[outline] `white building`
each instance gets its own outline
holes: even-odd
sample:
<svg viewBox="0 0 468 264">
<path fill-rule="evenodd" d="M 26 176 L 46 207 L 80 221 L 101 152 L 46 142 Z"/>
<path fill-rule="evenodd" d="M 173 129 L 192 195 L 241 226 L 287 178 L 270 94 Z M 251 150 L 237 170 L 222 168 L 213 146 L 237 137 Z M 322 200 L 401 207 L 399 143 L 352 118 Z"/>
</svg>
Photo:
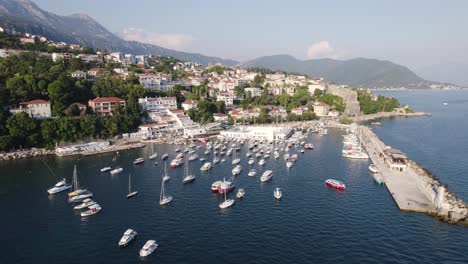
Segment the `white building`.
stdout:
<svg viewBox="0 0 468 264">
<path fill-rule="evenodd" d="M 235 94 L 234 93 L 224 92 L 219 92 L 216 96 L 216 100 L 219 101 L 224 101 L 225 103 L 225 105 L 232 105 L 237 98 Z"/>
<path fill-rule="evenodd" d="M 322 117 L 327 116 L 330 108 L 328 104 L 321 102 L 315 102 L 313 105 L 314 109 L 314 113 L 319 117 Z"/>
<path fill-rule="evenodd" d="M 71 75 L 73 78 L 82 79 L 86 79 L 87 77 L 87 76 L 86 72 L 85 72 L 78 70 L 73 72 L 72 71 Z"/>
<path fill-rule="evenodd" d="M 245 139 L 266 140 L 270 141 L 275 140 L 283 140 L 288 138 L 292 135 L 293 131 L 291 128 L 285 127 L 260 126 L 259 126 L 238 126 L 228 130 L 222 131 L 221 130 L 220 135 L 228 138 L 239 139 Z"/>
<path fill-rule="evenodd" d="M 144 98 L 140 98 L 138 99 L 138 103 L 139 105 L 141 110 L 146 111 L 156 111 L 164 109 L 174 110 L 177 109 L 177 101 L 175 97 L 146 97 Z"/>
<path fill-rule="evenodd" d="M 303 114 L 308 112 L 308 108 L 304 106 L 299 106 L 301 107 L 298 107 L 291 109 L 291 114 L 296 114 L 294 115 L 302 116 Z"/>
<path fill-rule="evenodd" d="M 252 97 L 255 97 L 262 96 L 263 92 L 263 89 L 255 87 L 249 87 L 244 89 L 246 95 L 249 91 L 250 92 Z"/>
<path fill-rule="evenodd" d="M 315 90 L 318 89 L 322 91 L 324 91 L 326 89 L 326 85 L 324 84 L 312 84 L 308 85 L 308 91 L 310 95 L 314 94 Z"/>
<path fill-rule="evenodd" d="M 190 110 L 191 109 L 196 109 L 199 102 L 198 100 L 194 100 L 188 99 L 190 100 L 186 100 L 181 104 L 183 109 L 186 111 Z"/>
<path fill-rule="evenodd" d="M 23 102 L 19 104 L 19 108 L 14 109 L 10 109 L 11 114 L 17 114 L 21 112 L 25 112 L 26 113 L 31 117 L 37 119 L 51 118 L 52 116 L 51 111 L 51 107 L 49 102 L 44 100 L 36 99 L 38 100 L 34 100 L 27 102 Z"/>
<path fill-rule="evenodd" d="M 227 122 L 228 120 L 228 115 L 220 113 L 216 113 L 212 115 L 214 116 L 213 117 L 215 121 L 222 122 Z"/>
<path fill-rule="evenodd" d="M 161 88 L 161 83 L 162 81 L 160 76 L 155 74 L 139 74 L 137 75 L 140 83 L 144 88 L 152 90 L 160 90 Z"/>
</svg>

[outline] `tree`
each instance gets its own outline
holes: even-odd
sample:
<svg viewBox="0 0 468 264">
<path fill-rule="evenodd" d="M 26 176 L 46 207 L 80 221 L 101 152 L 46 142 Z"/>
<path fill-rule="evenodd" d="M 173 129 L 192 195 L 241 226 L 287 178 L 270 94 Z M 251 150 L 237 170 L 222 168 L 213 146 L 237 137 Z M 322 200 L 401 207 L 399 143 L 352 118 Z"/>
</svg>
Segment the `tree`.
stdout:
<svg viewBox="0 0 468 264">
<path fill-rule="evenodd" d="M 9 134 L 12 138 L 14 143 L 18 145 L 22 145 L 26 147 L 34 146 L 38 144 L 37 137 L 37 133 L 36 129 L 37 125 L 35 120 L 31 118 L 28 114 L 22 112 L 15 115 L 10 116 L 6 122 L 6 126 L 9 132 Z"/>
</svg>

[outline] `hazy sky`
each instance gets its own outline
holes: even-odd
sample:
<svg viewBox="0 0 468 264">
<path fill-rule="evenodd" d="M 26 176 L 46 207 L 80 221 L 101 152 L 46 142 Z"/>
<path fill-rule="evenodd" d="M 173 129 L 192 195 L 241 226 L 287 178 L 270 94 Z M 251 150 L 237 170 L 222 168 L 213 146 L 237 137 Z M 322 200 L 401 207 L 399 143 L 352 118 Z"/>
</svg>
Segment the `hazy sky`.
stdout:
<svg viewBox="0 0 468 264">
<path fill-rule="evenodd" d="M 261 55 L 290 54 L 300 59 L 328 57 L 342 59 L 361 57 L 387 59 L 410 67 L 416 70 L 435 65 L 454 62 L 459 63 L 468 61 L 468 0 L 455 1 L 448 0 L 428 1 L 410 0 L 403 1 L 363 0 L 359 1 L 347 0 L 340 1 L 326 0 L 321 1 L 303 0 L 264 1 L 246 0 L 225 1 L 219 0 L 198 0 L 188 1 L 170 0 L 81 0 L 77 1 L 59 0 L 34 0 L 42 9 L 62 15 L 77 13 L 86 13 L 109 29 L 125 38 L 156 44 L 169 48 L 240 60 L 247 60 Z"/>
</svg>

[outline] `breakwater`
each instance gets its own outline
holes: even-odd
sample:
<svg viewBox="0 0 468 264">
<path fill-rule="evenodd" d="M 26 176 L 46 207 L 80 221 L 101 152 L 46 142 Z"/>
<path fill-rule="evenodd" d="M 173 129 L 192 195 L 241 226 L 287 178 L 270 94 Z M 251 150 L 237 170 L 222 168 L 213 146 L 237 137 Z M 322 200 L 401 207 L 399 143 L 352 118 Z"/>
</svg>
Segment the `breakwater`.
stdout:
<svg viewBox="0 0 468 264">
<path fill-rule="evenodd" d="M 430 113 L 420 112 L 408 113 L 401 111 L 394 111 L 390 112 L 381 112 L 374 114 L 370 114 L 353 117 L 353 121 L 358 123 L 361 122 L 383 118 L 402 117 L 416 117 L 427 116 L 431 116 L 431 114 Z"/>
<path fill-rule="evenodd" d="M 377 167 L 384 179 L 386 186 L 400 210 L 424 213 L 432 215 L 440 219 L 450 223 L 468 225 L 468 205 L 463 201 L 448 191 L 446 187 L 427 170 L 424 167 L 409 159 L 402 161 L 400 157 L 396 164 L 388 148 L 370 128 L 362 125 L 358 127 L 361 142 L 368 153 L 372 161 Z"/>
<path fill-rule="evenodd" d="M 14 160 L 26 158 L 41 156 L 53 154 L 56 152 L 53 150 L 49 150 L 41 148 L 39 149 L 33 149 L 16 151 L 14 152 L 0 153 L 0 160 Z"/>
</svg>

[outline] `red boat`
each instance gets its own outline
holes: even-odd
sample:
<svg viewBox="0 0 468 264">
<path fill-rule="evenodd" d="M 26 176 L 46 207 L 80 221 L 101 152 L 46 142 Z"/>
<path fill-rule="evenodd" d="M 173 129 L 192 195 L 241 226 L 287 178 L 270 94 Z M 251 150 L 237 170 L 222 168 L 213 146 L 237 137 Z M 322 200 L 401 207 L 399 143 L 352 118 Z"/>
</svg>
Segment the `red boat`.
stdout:
<svg viewBox="0 0 468 264">
<path fill-rule="evenodd" d="M 175 158 L 177 159 L 173 159 L 170 164 L 171 169 L 172 168 L 175 168 L 183 164 L 183 159 L 179 159 Z"/>
<path fill-rule="evenodd" d="M 333 188 L 341 190 L 344 190 L 346 187 L 344 183 L 343 182 L 332 179 L 327 179 L 325 182 L 326 185 Z"/>
</svg>

